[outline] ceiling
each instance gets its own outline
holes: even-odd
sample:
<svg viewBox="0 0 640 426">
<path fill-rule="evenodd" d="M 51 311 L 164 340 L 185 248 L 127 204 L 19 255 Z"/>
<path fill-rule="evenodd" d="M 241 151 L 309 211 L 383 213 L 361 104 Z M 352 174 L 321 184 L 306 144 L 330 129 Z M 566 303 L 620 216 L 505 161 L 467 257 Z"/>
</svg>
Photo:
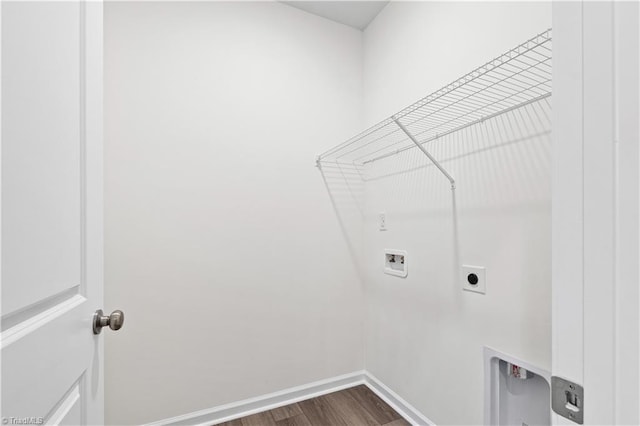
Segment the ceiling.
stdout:
<svg viewBox="0 0 640 426">
<path fill-rule="evenodd" d="M 388 3 L 388 0 L 384 1 L 307 1 L 299 0 L 297 1 L 282 1 L 282 3 L 331 20 L 340 23 L 350 26 L 359 30 L 364 30 L 368 25 Z"/>
</svg>

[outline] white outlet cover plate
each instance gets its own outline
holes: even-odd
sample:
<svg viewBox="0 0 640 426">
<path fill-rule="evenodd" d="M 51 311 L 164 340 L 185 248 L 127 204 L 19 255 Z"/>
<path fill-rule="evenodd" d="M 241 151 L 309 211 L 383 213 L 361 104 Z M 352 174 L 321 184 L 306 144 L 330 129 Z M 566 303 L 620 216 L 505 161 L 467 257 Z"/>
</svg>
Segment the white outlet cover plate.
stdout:
<svg viewBox="0 0 640 426">
<path fill-rule="evenodd" d="M 380 212 L 378 216 L 378 227 L 380 231 L 385 231 L 387 230 L 386 217 L 386 213 L 384 212 Z"/>
<path fill-rule="evenodd" d="M 486 269 L 485 267 L 469 265 L 462 265 L 461 271 L 462 289 L 466 291 L 474 292 L 482 294 L 486 294 Z M 471 274 L 475 274 L 478 278 L 477 284 L 473 285 L 468 281 L 468 276 Z"/>
</svg>

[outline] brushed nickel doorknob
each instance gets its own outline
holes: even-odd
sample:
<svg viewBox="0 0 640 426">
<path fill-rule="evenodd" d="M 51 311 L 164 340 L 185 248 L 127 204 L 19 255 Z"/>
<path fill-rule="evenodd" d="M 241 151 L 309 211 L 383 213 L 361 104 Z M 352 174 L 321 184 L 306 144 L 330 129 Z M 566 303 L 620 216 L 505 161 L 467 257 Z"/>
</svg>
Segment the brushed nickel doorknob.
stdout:
<svg viewBox="0 0 640 426">
<path fill-rule="evenodd" d="M 112 312 L 109 316 L 103 315 L 103 311 L 99 309 L 93 314 L 93 333 L 97 335 L 101 333 L 103 327 L 107 326 L 115 331 L 119 330 L 122 326 L 124 322 L 124 313 L 120 310 L 116 310 Z"/>
</svg>

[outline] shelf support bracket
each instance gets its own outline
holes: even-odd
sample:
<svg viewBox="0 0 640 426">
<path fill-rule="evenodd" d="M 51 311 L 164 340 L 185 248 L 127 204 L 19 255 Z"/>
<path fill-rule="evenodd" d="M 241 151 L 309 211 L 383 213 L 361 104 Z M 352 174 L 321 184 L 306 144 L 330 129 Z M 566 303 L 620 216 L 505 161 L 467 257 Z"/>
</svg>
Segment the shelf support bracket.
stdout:
<svg viewBox="0 0 640 426">
<path fill-rule="evenodd" d="M 429 159 L 441 172 L 449 181 L 451 185 L 451 189 L 455 190 L 456 186 L 454 178 L 445 170 L 442 166 L 424 147 L 408 130 L 399 120 L 394 117 L 393 120 L 396 124 L 409 138 Z"/>
</svg>

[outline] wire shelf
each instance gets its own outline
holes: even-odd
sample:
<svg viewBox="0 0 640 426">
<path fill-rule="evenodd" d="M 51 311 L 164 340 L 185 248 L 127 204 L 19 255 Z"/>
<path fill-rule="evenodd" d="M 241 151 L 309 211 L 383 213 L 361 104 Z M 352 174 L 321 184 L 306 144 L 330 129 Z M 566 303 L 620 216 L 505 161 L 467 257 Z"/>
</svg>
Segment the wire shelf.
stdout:
<svg viewBox="0 0 640 426">
<path fill-rule="evenodd" d="M 455 81 L 353 137 L 321 154 L 317 160 L 319 166 L 326 162 L 357 165 L 361 166 L 416 147 L 422 150 L 454 185 L 453 179 L 425 149 L 424 144 L 435 139 L 551 96 L 552 82 L 552 39 L 551 28 L 488 62 Z"/>
</svg>

